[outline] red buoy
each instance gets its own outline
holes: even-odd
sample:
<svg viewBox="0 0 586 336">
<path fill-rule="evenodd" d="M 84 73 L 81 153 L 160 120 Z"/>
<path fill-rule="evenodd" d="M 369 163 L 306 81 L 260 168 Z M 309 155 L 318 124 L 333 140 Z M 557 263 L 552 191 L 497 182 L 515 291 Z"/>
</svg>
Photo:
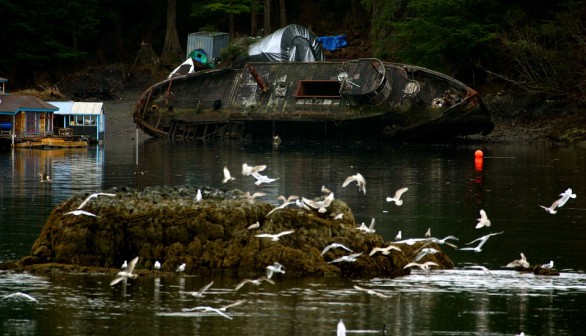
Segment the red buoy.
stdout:
<svg viewBox="0 0 586 336">
<path fill-rule="evenodd" d="M 476 150 L 475 153 L 475 158 L 482 158 L 483 156 L 483 152 L 480 150 Z"/>
</svg>

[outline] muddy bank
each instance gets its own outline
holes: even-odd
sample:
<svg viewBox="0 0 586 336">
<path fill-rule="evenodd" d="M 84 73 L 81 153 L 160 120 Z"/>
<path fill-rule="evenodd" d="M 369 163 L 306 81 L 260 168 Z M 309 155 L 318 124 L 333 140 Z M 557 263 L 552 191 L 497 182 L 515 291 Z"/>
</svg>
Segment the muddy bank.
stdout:
<svg viewBox="0 0 586 336">
<path fill-rule="evenodd" d="M 126 261 L 138 256 L 137 272 L 144 273 L 154 272 L 153 266 L 157 260 L 162 264 L 160 272 L 173 273 L 180 264 L 186 263 L 185 274 L 208 274 L 247 277 L 264 275 L 268 265 L 278 262 L 286 266 L 287 276 L 336 276 L 353 277 L 398 276 L 407 274 L 411 271 L 404 266 L 413 260 L 422 247 L 434 247 L 441 252 L 426 256 L 418 262 L 434 261 L 442 268 L 453 268 L 453 263 L 437 244 L 424 241 L 411 245 L 397 244 L 401 251 L 369 255 L 374 247 L 385 247 L 389 245 L 379 234 L 360 231 L 351 211 L 344 201 L 335 199 L 323 214 L 313 209 L 307 210 L 293 206 L 278 210 L 267 216 L 273 205 L 259 201 L 251 202 L 245 193 L 238 190 L 225 190 L 191 186 L 161 187 L 140 189 L 116 188 L 105 191 L 111 194 L 92 198 L 83 208 L 99 217 L 67 214 L 77 209 L 87 195 L 74 196 L 55 207 L 31 250 L 31 255 L 15 263 L 2 265 L 2 268 L 38 273 L 59 271 L 72 272 L 114 272 Z M 322 255 L 322 250 L 331 243 L 343 244 L 355 253 L 363 253 L 353 262 L 334 262 L 350 252 L 340 248 L 333 248 Z M 277 240 L 256 236 L 265 233 L 274 233 L 293 231 Z M 195 200 L 199 189 L 204 199 Z M 342 219 L 333 219 L 336 214 L 342 214 Z M 258 228 L 248 228 L 258 222 Z"/>
</svg>

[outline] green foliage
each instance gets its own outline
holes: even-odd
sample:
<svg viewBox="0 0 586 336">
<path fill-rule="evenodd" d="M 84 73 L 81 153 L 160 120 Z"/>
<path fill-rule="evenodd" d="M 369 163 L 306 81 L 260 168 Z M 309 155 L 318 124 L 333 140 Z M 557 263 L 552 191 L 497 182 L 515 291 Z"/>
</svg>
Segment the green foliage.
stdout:
<svg viewBox="0 0 586 336">
<path fill-rule="evenodd" d="M 260 9 L 261 5 L 259 1 L 251 0 L 209 0 L 205 1 L 199 1 L 195 2 L 192 6 L 192 11 L 191 15 L 195 17 L 204 17 L 209 14 L 218 12 L 224 14 L 242 14 L 251 12 L 252 9 Z"/>
</svg>

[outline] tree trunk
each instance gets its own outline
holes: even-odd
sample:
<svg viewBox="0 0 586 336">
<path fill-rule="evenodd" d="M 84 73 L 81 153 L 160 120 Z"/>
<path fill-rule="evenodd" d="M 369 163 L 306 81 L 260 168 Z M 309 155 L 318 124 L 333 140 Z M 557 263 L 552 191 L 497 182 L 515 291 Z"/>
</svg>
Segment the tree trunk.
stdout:
<svg viewBox="0 0 586 336">
<path fill-rule="evenodd" d="M 271 23 L 271 5 L 270 0 L 264 0 L 264 36 L 268 35 L 272 32 Z"/>
<path fill-rule="evenodd" d="M 251 11 L 251 23 L 250 36 L 257 36 L 258 34 L 258 14 L 255 8 L 252 8 Z"/>
<path fill-rule="evenodd" d="M 180 45 L 177 31 L 176 26 L 176 0 L 167 0 L 167 26 L 164 46 L 162 51 L 161 60 L 162 64 L 167 65 L 172 65 L 182 61 L 186 57 Z"/>
<path fill-rule="evenodd" d="M 287 25 L 286 10 L 286 5 L 285 0 L 279 0 L 280 19 L 280 28 L 284 27 Z"/>
</svg>

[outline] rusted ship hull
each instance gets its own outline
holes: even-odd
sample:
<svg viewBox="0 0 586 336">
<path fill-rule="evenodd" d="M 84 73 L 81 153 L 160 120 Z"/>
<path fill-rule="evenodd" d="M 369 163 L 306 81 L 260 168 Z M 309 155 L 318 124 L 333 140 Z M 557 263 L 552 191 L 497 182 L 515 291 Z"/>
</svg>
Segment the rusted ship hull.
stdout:
<svg viewBox="0 0 586 336">
<path fill-rule="evenodd" d="M 140 97 L 133 115 L 135 123 L 148 134 L 154 137 L 186 138 L 241 137 L 267 137 L 278 134 L 282 139 L 304 138 L 321 138 L 394 139 L 435 140 L 480 133 L 487 134 L 494 128 L 490 115 L 477 92 L 449 76 L 423 68 L 380 61 L 376 59 L 359 59 L 342 62 L 321 62 L 249 63 L 242 69 L 225 68 L 201 71 L 196 73 L 167 79 L 148 88 Z"/>
</svg>

